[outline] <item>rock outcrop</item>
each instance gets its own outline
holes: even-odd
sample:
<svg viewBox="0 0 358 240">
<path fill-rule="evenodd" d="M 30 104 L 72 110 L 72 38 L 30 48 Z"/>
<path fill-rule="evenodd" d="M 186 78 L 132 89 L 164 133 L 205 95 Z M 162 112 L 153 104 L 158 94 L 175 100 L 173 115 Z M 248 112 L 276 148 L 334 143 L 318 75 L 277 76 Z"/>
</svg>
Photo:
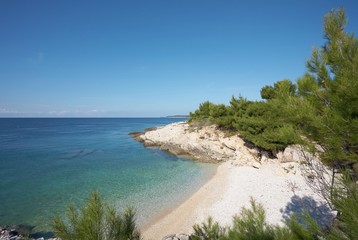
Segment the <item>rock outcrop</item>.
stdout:
<svg viewBox="0 0 358 240">
<path fill-rule="evenodd" d="M 58 238 L 54 238 L 34 237 L 30 234 L 33 228 L 32 226 L 22 225 L 18 225 L 14 226 L 0 226 L 0 240 L 21 240 L 25 239 L 32 240 L 61 240 Z"/>
<path fill-rule="evenodd" d="M 247 147 L 245 147 L 245 142 L 237 135 L 225 137 L 225 133 L 219 130 L 214 126 L 207 126 L 200 128 L 194 128 L 185 122 L 178 122 L 163 127 L 159 127 L 153 130 L 145 130 L 142 134 L 136 133 L 130 133 L 137 140 L 150 147 L 156 146 L 173 154 L 181 156 L 189 156 L 195 160 L 203 162 L 213 162 L 215 163 L 230 160 L 235 160 L 235 163 L 241 165 L 257 165 L 259 160 L 255 155 L 255 153 L 251 153 Z"/>
<path fill-rule="evenodd" d="M 243 139 L 237 134 L 227 136 L 227 134 L 219 129 L 214 125 L 201 127 L 194 127 L 186 122 L 178 122 L 163 127 L 159 127 L 148 129 L 141 133 L 140 132 L 130 133 L 134 138 L 149 147 L 158 147 L 173 154 L 180 156 L 188 156 L 195 160 L 203 162 L 210 162 L 217 163 L 230 160 L 233 165 L 242 166 L 251 166 L 259 169 L 261 164 L 273 162 L 287 163 L 292 162 L 300 163 L 316 157 L 304 150 L 303 146 L 297 145 L 292 145 L 287 147 L 284 151 L 273 153 L 258 148 Z"/>
</svg>

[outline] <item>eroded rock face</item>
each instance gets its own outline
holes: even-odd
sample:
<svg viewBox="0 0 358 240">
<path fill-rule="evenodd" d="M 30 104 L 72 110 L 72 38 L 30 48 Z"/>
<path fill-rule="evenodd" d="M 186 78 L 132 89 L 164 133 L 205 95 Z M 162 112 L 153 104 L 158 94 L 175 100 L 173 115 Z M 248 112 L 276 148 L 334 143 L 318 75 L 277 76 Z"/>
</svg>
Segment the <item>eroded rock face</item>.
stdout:
<svg viewBox="0 0 358 240">
<path fill-rule="evenodd" d="M 176 155 L 182 155 L 189 156 L 194 159 L 203 162 L 221 162 L 231 160 L 235 161 L 235 165 L 253 165 L 257 168 L 260 164 L 260 160 L 255 154 L 255 152 L 250 152 L 249 148 L 245 146 L 245 142 L 237 135 L 226 137 L 225 134 L 214 126 L 208 126 L 200 128 L 192 128 L 188 123 L 182 122 L 171 124 L 148 131 L 141 134 L 135 133 L 131 134 L 137 140 L 141 142 L 146 146 L 156 146 L 160 148 Z"/>
<path fill-rule="evenodd" d="M 188 155 L 188 152 L 183 149 L 183 148 L 176 144 L 170 143 L 165 143 L 161 145 L 160 144 L 160 149 L 167 151 L 175 155 Z"/>
<path fill-rule="evenodd" d="M 191 126 L 185 122 L 178 122 L 162 127 L 154 128 L 147 130 L 141 134 L 137 133 L 132 133 L 135 139 L 141 142 L 146 146 L 154 147 L 158 147 L 173 154 L 180 156 L 188 156 L 195 160 L 203 162 L 210 162 L 217 163 L 227 161 L 231 161 L 234 166 L 251 166 L 259 169 L 261 164 L 271 163 L 275 162 L 284 163 L 292 162 L 301 163 L 310 160 L 317 160 L 318 158 L 304 149 L 304 147 L 297 145 L 288 146 L 284 151 L 278 152 L 269 152 L 255 147 L 252 143 L 244 141 L 238 134 L 229 136 L 226 136 L 224 132 L 218 129 L 214 125 L 197 128 Z M 323 148 L 317 148 L 317 151 L 323 151 Z"/>
<path fill-rule="evenodd" d="M 304 147 L 300 145 L 291 145 L 287 147 L 286 147 L 284 151 L 277 154 L 277 158 L 281 163 L 292 162 L 300 163 L 314 160 L 318 160 L 318 158 L 304 149 Z"/>
</svg>

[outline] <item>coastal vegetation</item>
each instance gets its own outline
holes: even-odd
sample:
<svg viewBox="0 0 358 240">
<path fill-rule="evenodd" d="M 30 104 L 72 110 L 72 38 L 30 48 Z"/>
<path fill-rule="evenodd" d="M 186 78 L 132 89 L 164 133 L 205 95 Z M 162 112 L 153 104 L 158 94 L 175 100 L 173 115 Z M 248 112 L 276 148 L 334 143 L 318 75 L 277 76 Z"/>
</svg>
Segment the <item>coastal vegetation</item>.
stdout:
<svg viewBox="0 0 358 240">
<path fill-rule="evenodd" d="M 258 147 L 274 152 L 282 149 L 291 144 L 305 144 L 319 143 L 324 150 L 320 154 L 321 159 L 331 166 L 336 165 L 343 166 L 352 165 L 358 162 L 358 39 L 352 34 L 344 31 L 347 21 L 344 10 L 339 9 L 331 11 L 324 19 L 324 36 L 327 41 L 323 47 L 314 49 L 310 58 L 307 62 L 307 72 L 294 83 L 287 79 L 276 82 L 273 86 L 264 86 L 261 90 L 262 101 L 250 101 L 241 96 L 237 98 L 232 97 L 230 105 L 216 104 L 207 101 L 201 104 L 198 109 L 190 114 L 190 122 L 205 121 L 231 131 L 236 131 L 244 138 Z"/>
<path fill-rule="evenodd" d="M 265 211 L 262 205 L 251 199 L 251 208 L 243 208 L 239 216 L 233 216 L 233 222 L 231 227 L 221 227 L 218 223 L 214 223 L 210 217 L 207 222 L 200 225 L 194 225 L 194 232 L 192 235 L 192 240 L 201 240 L 205 239 L 216 240 L 227 240 L 231 239 L 240 240 L 254 240 L 258 239 L 269 240 L 305 239 L 310 240 L 318 239 L 318 236 L 323 236 L 323 233 L 318 224 L 313 221 L 308 215 L 305 215 L 308 225 L 304 227 L 298 223 L 298 222 L 295 218 L 291 219 L 287 226 L 274 226 L 267 223 Z"/>
<path fill-rule="evenodd" d="M 67 219 L 63 220 L 58 215 L 53 221 L 53 228 L 56 236 L 63 240 L 106 240 L 125 239 L 132 240 L 141 239 L 135 221 L 135 214 L 132 208 L 127 208 L 122 214 L 118 214 L 115 208 L 105 205 L 97 192 L 94 192 L 89 199 L 87 205 L 78 210 L 72 205 L 69 206 L 67 212 Z"/>
<path fill-rule="evenodd" d="M 358 214 L 358 191 L 356 183 L 352 182 L 347 173 L 343 180 L 343 186 L 333 196 L 332 200 L 335 205 L 338 214 L 332 226 L 320 226 L 310 215 L 307 211 L 303 214 L 293 214 L 287 221 L 285 226 L 272 225 L 267 222 L 265 210 L 261 204 L 252 199 L 250 208 L 243 208 L 240 215 L 234 216 L 230 227 L 224 227 L 215 222 L 210 218 L 204 223 L 193 227 L 194 232 L 191 237 L 195 240 L 227 240 L 231 239 L 238 240 L 254 240 L 258 239 L 273 240 L 284 240 L 288 239 L 295 240 L 316 240 L 320 239 L 333 240 L 353 240 L 357 239 L 358 233 L 358 222 L 357 218 Z"/>
</svg>

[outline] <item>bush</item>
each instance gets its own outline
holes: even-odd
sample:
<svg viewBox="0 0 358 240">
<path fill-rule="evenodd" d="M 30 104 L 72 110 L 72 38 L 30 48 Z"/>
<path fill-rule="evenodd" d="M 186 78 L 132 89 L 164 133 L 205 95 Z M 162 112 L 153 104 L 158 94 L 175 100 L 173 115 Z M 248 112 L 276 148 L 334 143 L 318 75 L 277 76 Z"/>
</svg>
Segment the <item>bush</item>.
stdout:
<svg viewBox="0 0 358 240">
<path fill-rule="evenodd" d="M 223 228 L 216 221 L 215 224 L 210 217 L 207 222 L 200 225 L 194 225 L 194 232 L 191 237 L 194 240 L 284 240 L 291 239 L 293 240 L 306 239 L 310 240 L 319 239 L 323 234 L 318 225 L 307 215 L 306 227 L 301 225 L 293 218 L 287 227 L 274 226 L 267 223 L 266 220 L 266 215 L 263 206 L 251 199 L 251 209 L 243 208 L 240 215 L 234 217 L 233 222 L 231 227 Z"/>
<path fill-rule="evenodd" d="M 94 191 L 88 201 L 87 205 L 78 211 L 73 205 L 69 205 L 67 212 L 67 219 L 63 220 L 58 216 L 53 220 L 53 228 L 56 236 L 63 240 L 109 240 L 128 239 L 133 240 L 140 239 L 140 234 L 135 223 L 135 214 L 132 208 L 127 208 L 123 214 L 117 214 L 115 209 L 112 207 L 106 206 L 101 200 L 98 193 Z"/>
</svg>

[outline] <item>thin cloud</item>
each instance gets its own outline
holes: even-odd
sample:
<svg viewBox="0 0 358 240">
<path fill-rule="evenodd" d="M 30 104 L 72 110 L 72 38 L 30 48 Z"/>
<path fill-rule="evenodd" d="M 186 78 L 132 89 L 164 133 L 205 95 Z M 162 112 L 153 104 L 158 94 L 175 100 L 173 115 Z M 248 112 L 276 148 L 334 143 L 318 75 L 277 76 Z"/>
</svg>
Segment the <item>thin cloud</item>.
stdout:
<svg viewBox="0 0 358 240">
<path fill-rule="evenodd" d="M 18 111 L 5 108 L 0 108 L 0 114 L 15 114 L 20 113 Z"/>
<path fill-rule="evenodd" d="M 78 117 L 85 116 L 95 116 L 103 114 L 107 113 L 106 112 L 106 111 L 102 109 L 92 109 L 87 111 L 73 110 L 61 110 L 55 111 L 57 110 L 51 111 L 49 111 L 48 114 L 50 116 L 80 116 Z"/>
</svg>

